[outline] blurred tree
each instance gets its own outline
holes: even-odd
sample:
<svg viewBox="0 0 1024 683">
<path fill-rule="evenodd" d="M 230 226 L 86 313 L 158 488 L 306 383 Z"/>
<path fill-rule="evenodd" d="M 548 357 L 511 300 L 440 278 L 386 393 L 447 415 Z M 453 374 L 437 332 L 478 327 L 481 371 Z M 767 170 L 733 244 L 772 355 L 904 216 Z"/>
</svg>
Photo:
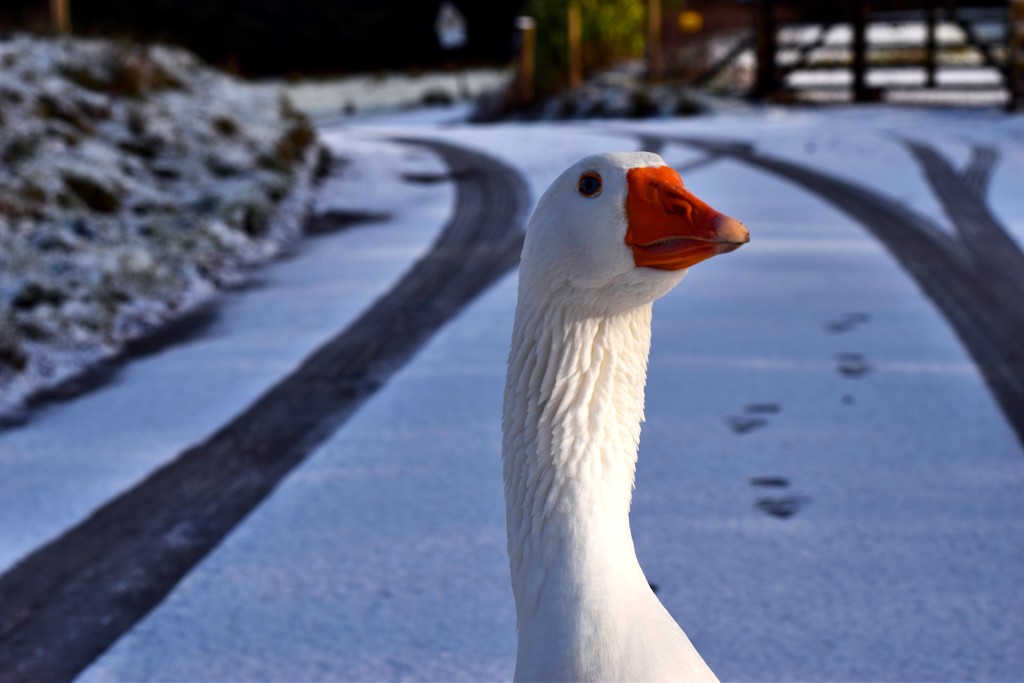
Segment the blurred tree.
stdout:
<svg viewBox="0 0 1024 683">
<path fill-rule="evenodd" d="M 582 67 L 584 74 L 609 66 L 622 59 L 642 57 L 644 49 L 646 22 L 646 0 L 529 0 L 525 11 L 537 21 L 537 86 L 543 92 L 552 92 L 567 85 L 569 68 L 568 31 L 568 9 L 571 1 L 579 6 L 581 18 L 582 52 Z"/>
</svg>

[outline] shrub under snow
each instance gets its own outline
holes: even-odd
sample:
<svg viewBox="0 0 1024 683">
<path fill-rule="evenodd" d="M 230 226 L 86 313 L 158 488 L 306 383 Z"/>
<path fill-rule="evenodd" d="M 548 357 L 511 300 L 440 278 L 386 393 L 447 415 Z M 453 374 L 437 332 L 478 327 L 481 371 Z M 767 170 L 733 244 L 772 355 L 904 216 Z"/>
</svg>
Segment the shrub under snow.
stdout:
<svg viewBox="0 0 1024 683">
<path fill-rule="evenodd" d="M 97 41 L 19 37 L 0 42 L 0 413 L 42 387 L 52 385 L 195 305 L 220 285 L 238 278 L 246 265 L 263 260 L 297 232 L 309 191 L 316 144 L 314 130 L 276 93 L 240 83 L 205 66 L 187 52 L 163 47 L 137 47 Z"/>
</svg>

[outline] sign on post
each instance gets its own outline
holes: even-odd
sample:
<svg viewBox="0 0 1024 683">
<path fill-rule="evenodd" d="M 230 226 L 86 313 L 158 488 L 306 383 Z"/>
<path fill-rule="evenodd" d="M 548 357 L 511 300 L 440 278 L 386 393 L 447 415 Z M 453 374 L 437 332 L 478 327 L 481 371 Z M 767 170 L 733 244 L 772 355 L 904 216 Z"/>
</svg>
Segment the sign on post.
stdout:
<svg viewBox="0 0 1024 683">
<path fill-rule="evenodd" d="M 678 16 L 678 25 L 680 30 L 685 33 L 696 33 L 702 31 L 704 22 L 703 16 L 700 12 L 687 10 L 681 12 Z"/>
</svg>

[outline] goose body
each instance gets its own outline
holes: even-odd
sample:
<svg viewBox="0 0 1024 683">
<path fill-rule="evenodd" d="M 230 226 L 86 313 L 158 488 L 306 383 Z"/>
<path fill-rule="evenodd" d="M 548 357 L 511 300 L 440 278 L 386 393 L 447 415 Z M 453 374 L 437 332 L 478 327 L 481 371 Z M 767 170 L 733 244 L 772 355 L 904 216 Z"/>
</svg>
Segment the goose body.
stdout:
<svg viewBox="0 0 1024 683">
<path fill-rule="evenodd" d="M 712 681 L 717 679 L 651 589 L 638 562 L 628 521 L 643 409 L 653 301 L 673 289 L 693 263 L 736 248 L 748 239 L 742 224 L 715 211 L 685 190 L 680 177 L 655 154 L 641 152 L 588 156 L 564 172 L 543 195 L 530 222 L 525 240 L 503 406 L 503 458 L 509 555 L 518 629 L 516 681 Z"/>
</svg>

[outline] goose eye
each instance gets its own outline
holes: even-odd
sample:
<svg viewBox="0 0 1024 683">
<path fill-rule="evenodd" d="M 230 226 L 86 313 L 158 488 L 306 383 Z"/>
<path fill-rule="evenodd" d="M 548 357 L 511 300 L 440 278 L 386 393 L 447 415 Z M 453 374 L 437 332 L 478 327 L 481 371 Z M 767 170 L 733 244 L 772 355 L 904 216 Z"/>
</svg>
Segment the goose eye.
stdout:
<svg viewBox="0 0 1024 683">
<path fill-rule="evenodd" d="M 602 181 L 600 175 L 595 172 L 587 172 L 582 175 L 579 180 L 579 193 L 587 197 L 593 197 L 600 193 L 602 186 Z"/>
</svg>

